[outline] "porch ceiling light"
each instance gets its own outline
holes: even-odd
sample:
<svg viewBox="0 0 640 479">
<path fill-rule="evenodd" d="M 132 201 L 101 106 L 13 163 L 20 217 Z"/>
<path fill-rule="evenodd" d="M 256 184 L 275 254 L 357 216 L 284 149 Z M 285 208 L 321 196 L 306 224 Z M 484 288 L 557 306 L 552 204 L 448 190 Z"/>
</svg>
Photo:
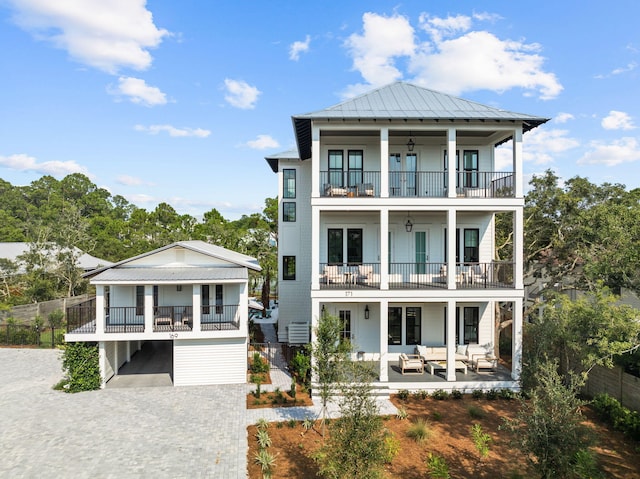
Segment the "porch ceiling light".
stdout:
<svg viewBox="0 0 640 479">
<path fill-rule="evenodd" d="M 409 152 L 412 152 L 414 150 L 415 144 L 415 143 L 412 137 L 412 133 L 410 130 L 410 137 L 407 143 L 407 148 Z"/>
<path fill-rule="evenodd" d="M 413 223 L 410 216 L 408 214 L 407 216 L 407 220 L 405 224 L 405 228 L 407 233 L 411 232 L 413 227 Z"/>
</svg>

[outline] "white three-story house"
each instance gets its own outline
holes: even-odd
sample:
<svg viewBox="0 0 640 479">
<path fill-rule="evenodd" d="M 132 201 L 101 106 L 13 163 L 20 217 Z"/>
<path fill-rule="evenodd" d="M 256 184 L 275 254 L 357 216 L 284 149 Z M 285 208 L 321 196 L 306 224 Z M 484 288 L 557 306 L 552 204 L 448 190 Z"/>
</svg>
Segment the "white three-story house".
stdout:
<svg viewBox="0 0 640 479">
<path fill-rule="evenodd" d="M 322 313 L 338 316 L 343 320 L 343 336 L 354 345 L 354 360 L 374 361 L 379 370 L 378 383 L 391 389 L 411 387 L 429 389 L 517 388 L 521 361 L 523 292 L 523 134 L 546 122 L 545 118 L 502 110 L 404 83 L 398 82 L 320 111 L 292 116 L 297 149 L 265 158 L 278 177 L 279 193 L 278 257 L 279 261 L 279 341 L 296 342 L 304 328 L 312 330 Z M 512 361 L 496 361 L 496 319 L 508 317 L 512 324 L 510 337 Z M 511 226 L 512 247 L 507 255 L 496 250 L 496 218 Z M 509 141 L 511 160 L 506 168 L 497 168 L 496 148 Z"/>
</svg>

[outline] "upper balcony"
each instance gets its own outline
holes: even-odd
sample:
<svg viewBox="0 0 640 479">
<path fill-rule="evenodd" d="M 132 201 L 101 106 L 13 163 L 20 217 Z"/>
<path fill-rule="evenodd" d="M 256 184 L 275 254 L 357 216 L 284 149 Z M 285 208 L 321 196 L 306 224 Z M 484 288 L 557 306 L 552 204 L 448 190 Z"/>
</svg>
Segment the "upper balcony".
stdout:
<svg viewBox="0 0 640 479">
<path fill-rule="evenodd" d="M 320 171 L 320 196 L 325 197 L 348 198 L 381 198 L 381 171 L 357 171 Z M 390 171 L 389 176 L 387 195 L 383 196 L 405 198 L 415 197 L 424 198 L 448 198 L 447 171 Z M 456 172 L 456 197 L 475 198 L 514 198 L 514 177 L 513 172 L 492 172 L 472 170 L 468 171 Z"/>
<path fill-rule="evenodd" d="M 509 261 L 494 261 L 489 263 L 457 263 L 454 275 L 455 289 L 515 289 L 514 274 L 514 263 Z M 417 263 L 390 263 L 387 275 L 388 290 L 406 289 L 446 289 L 448 284 L 448 273 L 446 263 Z M 321 263 L 320 268 L 321 275 L 319 283 L 322 290 L 331 289 L 351 290 L 356 289 L 381 289 L 381 273 L 380 263 L 366 263 L 354 265 Z"/>
</svg>

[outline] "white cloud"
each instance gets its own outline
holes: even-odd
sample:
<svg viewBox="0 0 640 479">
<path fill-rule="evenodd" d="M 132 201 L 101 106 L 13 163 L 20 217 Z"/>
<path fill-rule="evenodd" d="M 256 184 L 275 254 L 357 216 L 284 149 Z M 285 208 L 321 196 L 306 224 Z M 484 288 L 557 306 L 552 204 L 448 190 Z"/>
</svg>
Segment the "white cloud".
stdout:
<svg viewBox="0 0 640 479">
<path fill-rule="evenodd" d="M 226 101 L 233 106 L 242 109 L 253 109 L 261 92 L 254 86 L 250 85 L 244 81 L 240 80 L 233 80 L 228 78 L 224 81 L 227 94 L 224 96 Z"/>
<path fill-rule="evenodd" d="M 158 28 L 154 23 L 152 13 L 145 8 L 146 0 L 9 0 L 14 10 L 14 21 L 22 28 L 30 32 L 37 38 L 50 42 L 56 47 L 67 51 L 71 58 L 81 63 L 112 74 L 117 73 L 121 68 L 146 69 L 152 64 L 152 58 L 148 50 L 157 47 L 165 36 L 170 35 L 167 30 Z"/>
<path fill-rule="evenodd" d="M 580 158 L 577 163 L 580 165 L 595 165 L 614 166 L 619 164 L 640 161 L 640 146 L 636 138 L 630 137 L 625 137 L 618 140 L 615 140 L 608 144 L 600 141 L 593 141 L 590 145 L 591 149 Z"/>
<path fill-rule="evenodd" d="M 131 77 L 119 77 L 117 88 L 109 87 L 107 90 L 110 94 L 126 96 L 133 103 L 149 106 L 163 105 L 167 103 L 166 96 L 159 88 L 147 85 L 145 80 Z"/>
<path fill-rule="evenodd" d="M 269 135 L 262 134 L 257 136 L 256 140 L 251 140 L 247 142 L 247 146 L 253 149 L 262 150 L 264 149 L 277 148 L 280 146 L 277 140 L 274 139 Z"/>
<path fill-rule="evenodd" d="M 289 52 L 289 59 L 294 61 L 298 61 L 301 53 L 306 53 L 309 49 L 311 39 L 309 35 L 306 35 L 305 41 L 296 41 L 291 44 Z"/>
<path fill-rule="evenodd" d="M 127 186 L 137 186 L 142 184 L 142 180 L 140 178 L 134 177 L 127 175 L 121 175 L 117 177 L 116 181 L 120 184 Z"/>
<path fill-rule="evenodd" d="M 45 175 L 50 175 L 60 177 L 75 173 L 81 173 L 89 177 L 92 177 L 86 168 L 73 161 L 53 161 L 39 162 L 33 157 L 23 154 L 15 154 L 8 156 L 0 156 L 0 165 L 15 170 L 29 172 L 29 171 Z"/>
<path fill-rule="evenodd" d="M 398 14 L 388 17 L 369 12 L 363 14 L 363 34 L 351 34 L 346 41 L 345 45 L 353 59 L 353 69 L 359 72 L 368 85 L 353 85 L 347 88 L 346 96 L 352 96 L 365 89 L 382 85 L 396 81 L 402 78 L 402 73 L 396 65 L 396 58 L 414 55 L 415 50 L 414 31 L 407 18 Z"/>
<path fill-rule="evenodd" d="M 554 74 L 543 70 L 544 58 L 540 55 L 541 45 L 501 39 L 488 31 L 472 30 L 474 21 L 493 21 L 500 17 L 486 13 L 475 15 L 471 17 L 459 15 L 442 18 L 422 14 L 419 18 L 420 30 L 427 38 L 420 38 L 407 18 L 396 14 L 388 18 L 371 12 L 363 14 L 363 33 L 351 35 L 344 44 L 353 60 L 353 69 L 361 74 L 366 83 L 348 86 L 345 97 L 368 89 L 402 79 L 401 62 L 406 62 L 408 72 L 414 75 L 412 82 L 455 95 L 467 91 L 485 89 L 502 92 L 514 88 L 523 88 L 528 95 L 536 91 L 541 99 L 552 99 L 559 95 L 563 88 Z"/>
<path fill-rule="evenodd" d="M 568 136 L 568 130 L 537 128 L 524 135 L 523 140 L 524 145 L 523 158 L 525 162 L 541 165 L 552 163 L 555 155 L 563 153 L 580 145 L 579 141 Z M 496 148 L 496 169 L 499 171 L 512 169 L 512 140 Z"/>
<path fill-rule="evenodd" d="M 164 132 L 168 133 L 172 137 L 192 137 L 205 138 L 207 137 L 212 133 L 208 130 L 197 128 L 177 128 L 170 125 L 151 125 L 147 126 L 141 125 L 135 125 L 134 128 L 137 131 L 142 131 L 154 135 Z"/>
<path fill-rule="evenodd" d="M 559 124 L 566 123 L 567 121 L 575 119 L 574 115 L 569 113 L 561 112 L 554 118 L 554 122 Z"/>
<path fill-rule="evenodd" d="M 609 130 L 631 130 L 635 128 L 635 126 L 632 119 L 627 113 L 619 111 L 612 110 L 608 113 L 610 114 L 602 120 L 601 125 L 604 129 Z"/>
</svg>

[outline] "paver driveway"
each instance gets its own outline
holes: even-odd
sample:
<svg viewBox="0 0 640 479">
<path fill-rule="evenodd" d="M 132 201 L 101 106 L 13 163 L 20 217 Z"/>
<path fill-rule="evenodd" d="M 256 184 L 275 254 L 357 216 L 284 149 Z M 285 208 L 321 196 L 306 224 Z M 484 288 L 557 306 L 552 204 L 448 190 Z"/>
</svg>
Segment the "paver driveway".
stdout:
<svg viewBox="0 0 640 479">
<path fill-rule="evenodd" d="M 246 461 L 247 441 L 246 432 L 245 385 L 235 385 L 192 387 L 157 387 L 122 389 L 110 389 L 74 394 L 67 394 L 50 389 L 62 376 L 58 351 L 29 349 L 0 349 L 0 477 L 145 478 L 246 478 Z"/>
</svg>

